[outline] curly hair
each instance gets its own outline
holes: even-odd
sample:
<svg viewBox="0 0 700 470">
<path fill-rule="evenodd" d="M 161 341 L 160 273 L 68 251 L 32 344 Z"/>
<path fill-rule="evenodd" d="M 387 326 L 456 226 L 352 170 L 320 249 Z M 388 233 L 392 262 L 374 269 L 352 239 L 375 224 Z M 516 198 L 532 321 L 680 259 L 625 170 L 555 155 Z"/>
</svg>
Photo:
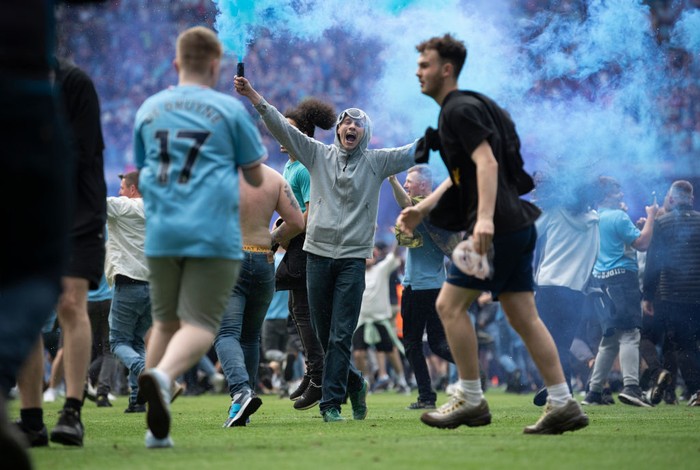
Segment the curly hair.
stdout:
<svg viewBox="0 0 700 470">
<path fill-rule="evenodd" d="M 295 121 L 298 129 L 310 137 L 314 136 L 316 126 L 327 131 L 336 123 L 336 114 L 333 106 L 317 98 L 310 97 L 304 99 L 295 107 L 285 111 L 284 116 Z"/>
<path fill-rule="evenodd" d="M 429 49 L 436 50 L 442 61 L 452 63 L 454 67 L 455 77 L 458 77 L 467 58 L 467 50 L 464 42 L 458 40 L 448 33 L 440 37 L 433 37 L 416 45 L 416 50 L 421 53 Z"/>
</svg>

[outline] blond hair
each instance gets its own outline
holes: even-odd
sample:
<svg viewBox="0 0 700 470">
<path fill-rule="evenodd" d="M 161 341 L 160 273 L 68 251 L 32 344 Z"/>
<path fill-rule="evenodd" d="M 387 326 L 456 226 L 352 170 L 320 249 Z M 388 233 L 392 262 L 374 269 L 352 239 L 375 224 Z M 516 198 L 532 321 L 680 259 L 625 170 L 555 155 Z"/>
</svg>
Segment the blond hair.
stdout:
<svg viewBox="0 0 700 470">
<path fill-rule="evenodd" d="M 200 26 L 195 26 L 184 31 L 177 37 L 176 49 L 177 59 L 181 68 L 187 71 L 202 74 L 206 73 L 211 61 L 215 59 L 220 59 L 223 53 L 222 46 L 214 31 L 208 28 Z"/>
</svg>

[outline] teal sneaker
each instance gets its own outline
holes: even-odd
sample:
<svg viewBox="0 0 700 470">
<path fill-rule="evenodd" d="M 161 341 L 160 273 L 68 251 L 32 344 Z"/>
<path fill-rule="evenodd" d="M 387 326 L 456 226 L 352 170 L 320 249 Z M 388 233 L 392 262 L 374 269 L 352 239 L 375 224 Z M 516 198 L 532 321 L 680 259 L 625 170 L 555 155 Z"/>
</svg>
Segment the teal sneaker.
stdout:
<svg viewBox="0 0 700 470">
<path fill-rule="evenodd" d="M 366 403 L 366 399 L 368 392 L 368 385 L 367 381 L 363 379 L 363 384 L 360 390 L 354 392 L 350 392 L 348 395 L 350 399 L 352 407 L 353 417 L 354 420 L 365 420 L 368 411 Z"/>
<path fill-rule="evenodd" d="M 246 389 L 233 395 L 231 404 L 229 408 L 229 415 L 223 426 L 224 427 L 246 426 L 249 421 L 249 416 L 256 412 L 262 404 L 262 400 L 250 389 Z"/>
<path fill-rule="evenodd" d="M 341 422 L 345 421 L 345 418 L 343 418 L 338 410 L 334 408 L 331 408 L 324 412 L 323 415 L 324 422 Z"/>
</svg>

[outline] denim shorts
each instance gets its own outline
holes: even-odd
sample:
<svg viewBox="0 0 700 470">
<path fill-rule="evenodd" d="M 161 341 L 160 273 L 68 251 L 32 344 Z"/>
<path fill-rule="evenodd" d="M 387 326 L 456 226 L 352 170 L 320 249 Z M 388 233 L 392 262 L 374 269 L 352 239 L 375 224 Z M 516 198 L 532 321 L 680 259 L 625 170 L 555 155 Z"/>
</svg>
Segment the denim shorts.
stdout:
<svg viewBox="0 0 700 470">
<path fill-rule="evenodd" d="M 478 291 L 490 291 L 495 301 L 501 292 L 529 292 L 534 291 L 533 262 L 533 254 L 537 236 L 534 224 L 518 231 L 495 236 L 493 240 L 494 252 L 494 258 L 493 262 L 494 272 L 491 279 L 483 280 L 468 275 L 459 270 L 455 265 L 451 264 L 447 275 L 446 282 L 455 286 Z"/>
</svg>

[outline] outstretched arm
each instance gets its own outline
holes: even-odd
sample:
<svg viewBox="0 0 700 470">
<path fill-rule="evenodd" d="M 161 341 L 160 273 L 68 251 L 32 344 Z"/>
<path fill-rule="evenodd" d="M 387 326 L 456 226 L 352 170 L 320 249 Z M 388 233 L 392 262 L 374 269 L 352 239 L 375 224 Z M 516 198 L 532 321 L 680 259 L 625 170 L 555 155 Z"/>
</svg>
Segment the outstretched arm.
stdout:
<svg viewBox="0 0 700 470">
<path fill-rule="evenodd" d="M 640 235 L 632 244 L 632 247 L 638 251 L 643 252 L 647 251 L 651 243 L 656 215 L 659 209 L 658 203 L 653 204 L 644 208 L 647 214 L 645 222 Z"/>
</svg>

